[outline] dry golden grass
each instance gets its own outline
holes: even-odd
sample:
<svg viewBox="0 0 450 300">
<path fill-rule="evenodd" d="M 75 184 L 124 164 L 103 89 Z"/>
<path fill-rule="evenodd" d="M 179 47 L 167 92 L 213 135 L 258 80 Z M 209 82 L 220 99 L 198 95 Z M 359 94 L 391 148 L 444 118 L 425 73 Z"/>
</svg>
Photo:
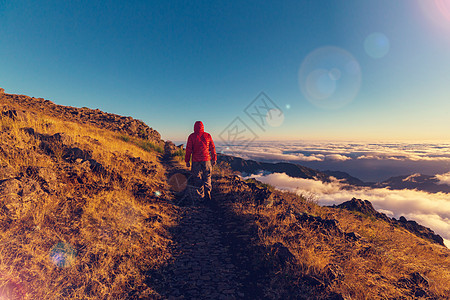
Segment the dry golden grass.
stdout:
<svg viewBox="0 0 450 300">
<path fill-rule="evenodd" d="M 147 271 L 159 268 L 170 257 L 168 228 L 175 225 L 176 208 L 170 204 L 171 195 L 165 180 L 165 171 L 158 159 L 159 153 L 122 140 L 116 133 L 29 112 L 25 119 L 0 118 L 0 185 L 6 192 L 0 196 L 0 299 L 130 299 L 157 297 L 156 293 L 147 284 Z M 95 172 L 82 164 L 64 160 L 64 149 L 54 148 L 51 156 L 40 149 L 40 136 L 26 133 L 23 128 L 33 128 L 36 133 L 49 136 L 63 132 L 65 149 L 75 147 L 91 153 L 91 158 L 103 166 L 106 172 Z M 44 174 L 28 171 L 34 170 L 44 170 Z"/>
</svg>

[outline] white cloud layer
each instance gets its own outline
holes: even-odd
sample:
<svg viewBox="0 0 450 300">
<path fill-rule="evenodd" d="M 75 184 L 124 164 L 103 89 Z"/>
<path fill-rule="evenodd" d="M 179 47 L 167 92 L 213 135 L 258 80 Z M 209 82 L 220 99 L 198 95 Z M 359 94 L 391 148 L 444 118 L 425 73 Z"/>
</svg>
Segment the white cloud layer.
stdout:
<svg viewBox="0 0 450 300">
<path fill-rule="evenodd" d="M 326 183 L 316 180 L 297 178 L 290 177 L 284 173 L 272 173 L 274 174 L 263 175 L 263 174 L 249 176 L 265 183 L 270 184 L 281 190 L 285 190 L 300 193 L 310 192 L 317 195 L 320 205 L 326 205 L 339 204 L 353 198 L 353 197 L 365 200 L 369 200 L 377 210 L 384 213 L 390 217 L 398 218 L 403 215 L 409 220 L 415 220 L 420 224 L 430 228 L 445 239 L 446 246 L 450 248 L 450 194 L 444 193 L 430 193 L 414 190 L 391 190 L 384 188 L 379 188 L 373 189 L 367 188 L 355 190 L 345 190 L 341 189 L 341 184 L 336 180 L 330 183 Z"/>
<path fill-rule="evenodd" d="M 448 173 L 440 174 L 435 175 L 435 177 L 439 180 L 438 184 L 443 184 L 450 185 L 450 172 L 446 172 Z"/>
<path fill-rule="evenodd" d="M 424 143 L 418 144 L 396 143 L 371 143 L 339 142 L 256 142 L 249 144 L 238 144 L 225 146 L 217 142 L 218 150 L 227 153 L 235 153 L 244 158 L 250 158 L 254 159 L 258 157 L 267 159 L 307 161 L 342 160 L 357 159 L 364 160 L 368 159 L 385 160 L 435 161 L 443 161 L 450 162 L 450 144 L 436 144 Z"/>
</svg>

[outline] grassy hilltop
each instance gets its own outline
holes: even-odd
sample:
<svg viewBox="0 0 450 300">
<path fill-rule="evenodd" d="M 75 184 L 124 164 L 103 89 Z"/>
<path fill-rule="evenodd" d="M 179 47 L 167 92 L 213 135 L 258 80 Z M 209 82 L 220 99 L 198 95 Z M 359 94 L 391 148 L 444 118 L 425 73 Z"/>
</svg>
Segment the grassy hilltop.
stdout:
<svg viewBox="0 0 450 300">
<path fill-rule="evenodd" d="M 213 204 L 191 204 L 185 198 L 185 189 L 174 183 L 174 174 L 183 178 L 189 174 L 180 161 L 183 151 L 160 139 L 159 133 L 140 121 L 95 110 L 60 106 L 43 99 L 4 93 L 0 91 L 0 299 L 188 299 L 192 298 L 233 299 L 450 299 L 450 250 L 432 240 L 422 238 L 378 214 L 369 203 L 354 199 L 343 207 L 319 207 L 312 198 L 278 191 L 271 187 L 252 180 L 243 180 L 231 171 L 225 163 L 215 168 L 213 179 Z"/>
</svg>

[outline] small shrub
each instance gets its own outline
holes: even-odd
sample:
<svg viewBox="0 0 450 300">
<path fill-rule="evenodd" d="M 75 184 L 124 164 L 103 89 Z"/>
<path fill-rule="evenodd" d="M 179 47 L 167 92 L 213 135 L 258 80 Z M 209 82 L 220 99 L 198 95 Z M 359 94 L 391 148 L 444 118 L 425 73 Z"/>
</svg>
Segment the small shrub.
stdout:
<svg viewBox="0 0 450 300">
<path fill-rule="evenodd" d="M 151 152 L 155 151 L 162 154 L 164 153 L 164 148 L 161 146 L 157 144 L 151 142 L 147 140 L 145 140 L 133 138 L 127 135 L 120 135 L 116 138 L 125 142 L 131 142 L 146 151 Z"/>
<path fill-rule="evenodd" d="M 300 193 L 299 196 L 303 201 L 309 204 L 319 205 L 318 204 L 318 197 L 315 193 L 307 191 L 304 191 Z"/>
<path fill-rule="evenodd" d="M 120 135 L 118 138 L 123 141 L 128 142 L 130 141 L 130 137 L 126 135 Z"/>
<path fill-rule="evenodd" d="M 178 150 L 171 155 L 174 157 L 180 157 L 184 158 L 185 156 L 185 150 L 181 149 Z"/>
<path fill-rule="evenodd" d="M 185 150 L 181 149 L 179 149 L 173 153 L 172 153 L 171 157 L 178 161 L 183 162 L 185 157 Z"/>
<path fill-rule="evenodd" d="M 155 151 L 162 154 L 164 153 L 164 150 L 162 146 L 155 144 L 149 141 L 139 141 L 135 144 L 143 149 L 147 151 Z"/>
</svg>

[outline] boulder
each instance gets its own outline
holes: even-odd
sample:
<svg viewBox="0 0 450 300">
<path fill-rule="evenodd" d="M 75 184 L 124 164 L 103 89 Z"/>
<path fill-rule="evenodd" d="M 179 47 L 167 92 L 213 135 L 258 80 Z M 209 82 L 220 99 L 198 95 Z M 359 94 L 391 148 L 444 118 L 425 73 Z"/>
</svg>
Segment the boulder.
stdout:
<svg viewBox="0 0 450 300">
<path fill-rule="evenodd" d="M 42 167 L 30 166 L 26 168 L 25 172 L 28 177 L 33 179 L 37 181 L 42 189 L 43 190 L 48 193 L 57 189 L 57 178 L 56 174 L 53 170 L 53 169 L 46 167 Z"/>
<path fill-rule="evenodd" d="M 178 151 L 179 149 L 174 143 L 170 141 L 166 141 L 164 145 L 164 151 L 166 155 L 172 155 Z"/>
<path fill-rule="evenodd" d="M 301 213 L 293 212 L 298 222 L 302 224 L 302 227 L 306 225 L 325 234 L 330 233 L 341 235 L 344 234 L 340 226 L 338 221 L 335 219 L 325 219 L 319 216 L 314 216 L 310 214 L 306 213 Z"/>
<path fill-rule="evenodd" d="M 428 297 L 429 285 L 429 280 L 423 275 L 418 272 L 413 272 L 407 276 L 400 278 L 398 281 L 399 286 L 411 290 L 415 297 L 415 298 Z"/>
<path fill-rule="evenodd" d="M 347 232 L 349 233 L 345 233 L 345 235 L 347 239 L 355 241 L 363 239 L 361 238 L 363 237 L 359 234 L 355 232 Z"/>
<path fill-rule="evenodd" d="M 270 249 L 271 254 L 275 257 L 277 262 L 283 267 L 288 263 L 294 262 L 295 260 L 295 256 L 291 253 L 289 249 L 279 242 L 273 244 Z"/>
<path fill-rule="evenodd" d="M 349 201 L 347 201 L 334 207 L 345 209 L 351 211 L 356 211 L 368 216 L 373 216 L 380 219 L 384 220 L 389 223 L 391 223 L 391 219 L 384 214 L 379 212 L 374 209 L 370 201 L 353 198 Z"/>
<path fill-rule="evenodd" d="M 63 156 L 63 159 L 71 163 L 73 163 L 77 161 L 79 159 L 83 160 L 82 161 L 91 159 L 92 155 L 92 151 L 88 150 L 83 150 L 77 147 L 73 147 L 75 148 L 68 148 L 65 152 Z"/>
</svg>

